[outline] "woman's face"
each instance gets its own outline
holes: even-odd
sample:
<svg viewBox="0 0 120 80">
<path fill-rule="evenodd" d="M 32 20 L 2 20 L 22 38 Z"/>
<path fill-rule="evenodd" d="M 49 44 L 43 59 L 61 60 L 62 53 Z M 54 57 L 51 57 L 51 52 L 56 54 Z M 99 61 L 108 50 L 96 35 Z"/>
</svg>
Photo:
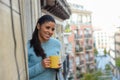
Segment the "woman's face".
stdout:
<svg viewBox="0 0 120 80">
<path fill-rule="evenodd" d="M 55 23 L 53 22 L 46 22 L 41 25 L 38 24 L 38 26 L 37 24 L 38 34 L 40 42 L 43 42 L 48 41 L 53 34 L 55 29 Z"/>
</svg>

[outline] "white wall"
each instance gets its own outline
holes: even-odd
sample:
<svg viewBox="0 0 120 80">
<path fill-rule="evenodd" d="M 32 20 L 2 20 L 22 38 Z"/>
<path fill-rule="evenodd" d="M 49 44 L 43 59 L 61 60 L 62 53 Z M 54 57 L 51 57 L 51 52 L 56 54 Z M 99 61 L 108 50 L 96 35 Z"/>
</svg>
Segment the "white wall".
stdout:
<svg viewBox="0 0 120 80">
<path fill-rule="evenodd" d="M 23 16 L 23 7 L 22 5 L 24 5 L 24 0 L 11 0 L 11 3 L 10 0 L 1 0 L 0 3 L 0 38 L 1 36 L 0 41 L 0 80 L 26 80 L 28 79 L 27 74 L 26 52 L 25 47 L 26 47 L 25 43 L 26 45 L 25 32 L 24 19 L 22 18 Z M 22 6 L 22 7 L 19 8 L 19 5 Z"/>
</svg>

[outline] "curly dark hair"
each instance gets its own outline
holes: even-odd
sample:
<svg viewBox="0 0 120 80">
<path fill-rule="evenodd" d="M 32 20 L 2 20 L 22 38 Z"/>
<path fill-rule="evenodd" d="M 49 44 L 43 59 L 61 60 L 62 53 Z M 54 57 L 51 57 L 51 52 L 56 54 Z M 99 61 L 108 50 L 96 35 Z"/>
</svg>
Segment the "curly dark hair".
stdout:
<svg viewBox="0 0 120 80">
<path fill-rule="evenodd" d="M 38 22 L 40 26 L 46 22 L 54 22 L 55 24 L 55 21 L 53 17 L 49 15 L 43 15 L 43 16 L 39 18 L 37 23 L 36 26 L 36 27 L 32 35 L 32 39 L 30 41 L 30 47 L 32 47 L 33 46 L 36 56 L 41 56 L 43 60 L 45 57 L 46 59 L 46 54 L 44 52 L 43 48 L 41 46 L 41 42 L 39 41 L 38 34 L 38 29 L 37 28 Z"/>
</svg>

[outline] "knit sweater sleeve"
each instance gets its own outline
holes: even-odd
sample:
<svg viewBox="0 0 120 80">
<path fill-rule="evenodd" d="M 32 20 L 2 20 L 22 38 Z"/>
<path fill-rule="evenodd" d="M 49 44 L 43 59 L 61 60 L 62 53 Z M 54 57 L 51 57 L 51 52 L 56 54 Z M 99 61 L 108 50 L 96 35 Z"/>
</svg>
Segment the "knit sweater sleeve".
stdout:
<svg viewBox="0 0 120 80">
<path fill-rule="evenodd" d="M 42 71 L 43 73 L 45 69 L 42 65 L 41 62 L 37 63 L 36 64 L 31 66 L 32 63 L 29 59 L 28 67 L 29 65 L 29 77 L 32 78 L 42 73 Z"/>
<path fill-rule="evenodd" d="M 38 62 L 33 61 L 33 59 L 36 59 L 34 55 L 33 54 L 33 50 L 30 49 L 32 48 L 28 48 L 28 61 L 29 73 L 29 77 L 30 79 L 42 73 L 42 71 L 43 73 L 45 69 L 42 65 L 41 62 L 36 60 Z"/>
</svg>

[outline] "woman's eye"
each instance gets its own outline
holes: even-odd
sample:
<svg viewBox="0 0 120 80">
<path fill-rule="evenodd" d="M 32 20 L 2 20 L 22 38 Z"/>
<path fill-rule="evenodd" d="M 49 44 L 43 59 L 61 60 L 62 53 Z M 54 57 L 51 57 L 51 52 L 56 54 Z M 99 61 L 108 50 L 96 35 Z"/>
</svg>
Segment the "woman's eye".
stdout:
<svg viewBox="0 0 120 80">
<path fill-rule="evenodd" d="M 56 30 L 54 29 L 56 28 L 52 28 L 52 31 Z"/>
<path fill-rule="evenodd" d="M 50 27 L 45 27 L 48 29 L 50 29 Z"/>
<path fill-rule="evenodd" d="M 48 26 L 48 27 L 45 28 L 49 30 L 50 28 L 53 32 L 55 29 L 56 28 L 52 28 Z"/>
</svg>

